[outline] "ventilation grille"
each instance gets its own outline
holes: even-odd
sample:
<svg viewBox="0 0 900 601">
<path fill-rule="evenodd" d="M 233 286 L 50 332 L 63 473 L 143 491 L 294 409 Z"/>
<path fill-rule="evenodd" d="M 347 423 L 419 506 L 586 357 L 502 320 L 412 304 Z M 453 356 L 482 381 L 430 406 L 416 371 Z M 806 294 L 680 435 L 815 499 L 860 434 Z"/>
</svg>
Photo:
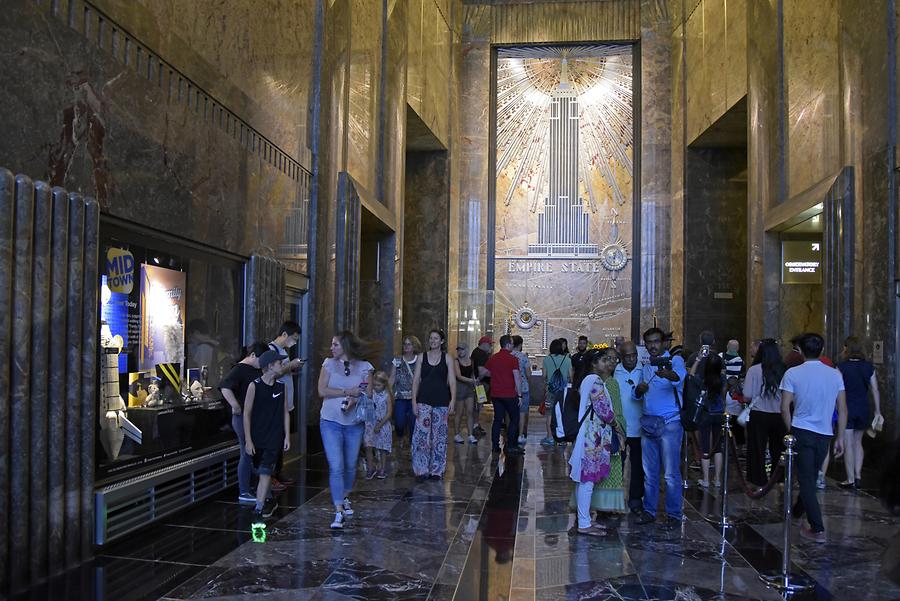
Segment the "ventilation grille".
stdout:
<svg viewBox="0 0 900 601">
<path fill-rule="evenodd" d="M 238 447 L 234 446 L 181 464 L 121 483 L 114 484 L 96 491 L 96 532 L 95 543 L 99 545 L 106 544 L 152 522 L 217 493 L 227 487 L 237 484 Z"/>
</svg>

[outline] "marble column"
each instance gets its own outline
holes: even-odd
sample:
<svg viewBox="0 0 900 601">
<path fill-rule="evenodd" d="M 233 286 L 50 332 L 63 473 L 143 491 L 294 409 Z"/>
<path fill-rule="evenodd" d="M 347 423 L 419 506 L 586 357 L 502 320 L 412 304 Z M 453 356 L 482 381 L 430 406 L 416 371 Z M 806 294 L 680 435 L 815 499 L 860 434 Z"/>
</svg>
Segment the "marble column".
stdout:
<svg viewBox="0 0 900 601">
<path fill-rule="evenodd" d="M 748 285 L 747 306 L 748 340 L 782 336 L 779 307 L 780 285 L 780 241 L 777 233 L 766 233 L 764 224 L 765 212 L 787 196 L 784 152 L 784 93 L 782 85 L 783 69 L 781 22 L 779 11 L 780 0 L 762 0 L 748 3 L 748 205 Z"/>
<path fill-rule="evenodd" d="M 673 206 L 672 171 L 672 97 L 673 91 L 672 58 L 672 22 L 667 3 L 654 0 L 641 0 L 640 79 L 640 116 L 641 121 L 640 172 L 641 234 L 640 264 L 641 276 L 639 322 L 635 321 L 634 336 L 656 322 L 663 328 L 681 328 L 683 319 L 680 299 L 683 293 L 679 267 L 683 262 L 678 239 L 673 239 L 671 232 L 681 230 L 674 220 L 681 212 Z"/>
<path fill-rule="evenodd" d="M 0 524 L 9 532 L 11 465 L 10 444 L 11 348 L 7 341 L 11 340 L 13 307 L 12 285 L 14 270 L 13 260 L 15 192 L 15 180 L 13 174 L 6 169 L 0 168 L 0 338 L 3 342 L 0 346 L 0 517 Z M 0 547 L 0 591 L 6 591 L 8 586 L 9 550 L 8 543 L 4 542 Z"/>
</svg>

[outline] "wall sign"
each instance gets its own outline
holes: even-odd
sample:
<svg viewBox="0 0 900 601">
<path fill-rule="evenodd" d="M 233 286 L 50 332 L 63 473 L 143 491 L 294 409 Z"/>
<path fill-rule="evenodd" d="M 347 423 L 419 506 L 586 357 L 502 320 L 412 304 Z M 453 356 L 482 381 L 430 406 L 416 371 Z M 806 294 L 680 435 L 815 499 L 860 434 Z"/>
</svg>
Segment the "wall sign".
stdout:
<svg viewBox="0 0 900 601">
<path fill-rule="evenodd" d="M 106 274 L 106 284 L 111 292 L 116 293 L 130 294 L 134 288 L 135 261 L 131 252 L 127 250 L 113 247 L 107 249 Z"/>
<path fill-rule="evenodd" d="M 784 240 L 782 244 L 782 284 L 822 284 L 821 263 L 821 249 L 822 243 L 818 241 L 806 241 Z"/>
</svg>

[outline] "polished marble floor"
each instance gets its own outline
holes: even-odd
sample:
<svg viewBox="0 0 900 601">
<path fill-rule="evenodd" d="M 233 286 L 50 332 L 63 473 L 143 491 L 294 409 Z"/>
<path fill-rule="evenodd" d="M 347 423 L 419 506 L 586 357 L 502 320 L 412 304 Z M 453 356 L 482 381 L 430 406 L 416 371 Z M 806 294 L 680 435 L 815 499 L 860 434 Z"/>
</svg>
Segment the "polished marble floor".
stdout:
<svg viewBox="0 0 900 601">
<path fill-rule="evenodd" d="M 249 511 L 236 504 L 234 490 L 100 551 L 96 561 L 21 599 L 152 600 L 369 600 L 618 600 L 691 601 L 783 598 L 760 582 L 758 572 L 781 567 L 781 493 L 777 489 L 758 502 L 745 497 L 733 479 L 729 512 L 739 523 L 725 536 L 703 518 L 721 511 L 718 496 L 693 486 L 685 491 L 685 521 L 638 526 L 627 516 L 606 517 L 609 534 L 605 539 L 575 535 L 564 451 L 543 449 L 533 434 L 524 457 L 491 456 L 488 443 L 451 445 L 445 481 L 416 483 L 410 471 L 408 452 L 399 451 L 387 481 L 361 479 L 353 497 L 355 513 L 343 531 L 331 531 L 326 465 L 323 456 L 312 456 L 288 465 L 297 482 L 279 497 L 281 505 L 262 536 L 251 532 Z M 816 580 L 817 589 L 794 599 L 900 600 L 900 589 L 880 574 L 881 558 L 890 541 L 900 534 L 900 519 L 888 515 L 877 499 L 865 492 L 844 492 L 831 481 L 822 495 L 830 541 L 822 546 L 793 536 L 793 570 Z"/>
</svg>

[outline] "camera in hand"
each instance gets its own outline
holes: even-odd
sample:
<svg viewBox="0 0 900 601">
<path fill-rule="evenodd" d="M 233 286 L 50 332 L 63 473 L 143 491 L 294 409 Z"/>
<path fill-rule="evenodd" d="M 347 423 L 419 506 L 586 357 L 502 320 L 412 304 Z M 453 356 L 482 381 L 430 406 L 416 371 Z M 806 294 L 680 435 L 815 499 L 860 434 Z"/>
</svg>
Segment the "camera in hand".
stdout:
<svg viewBox="0 0 900 601">
<path fill-rule="evenodd" d="M 671 369 L 672 367 L 671 357 L 661 356 L 655 357 L 650 357 L 650 365 L 659 369 Z"/>
<path fill-rule="evenodd" d="M 349 406 L 349 400 L 350 399 L 346 398 L 342 401 L 341 406 L 341 410 L 342 412 L 346 412 Z"/>
</svg>

